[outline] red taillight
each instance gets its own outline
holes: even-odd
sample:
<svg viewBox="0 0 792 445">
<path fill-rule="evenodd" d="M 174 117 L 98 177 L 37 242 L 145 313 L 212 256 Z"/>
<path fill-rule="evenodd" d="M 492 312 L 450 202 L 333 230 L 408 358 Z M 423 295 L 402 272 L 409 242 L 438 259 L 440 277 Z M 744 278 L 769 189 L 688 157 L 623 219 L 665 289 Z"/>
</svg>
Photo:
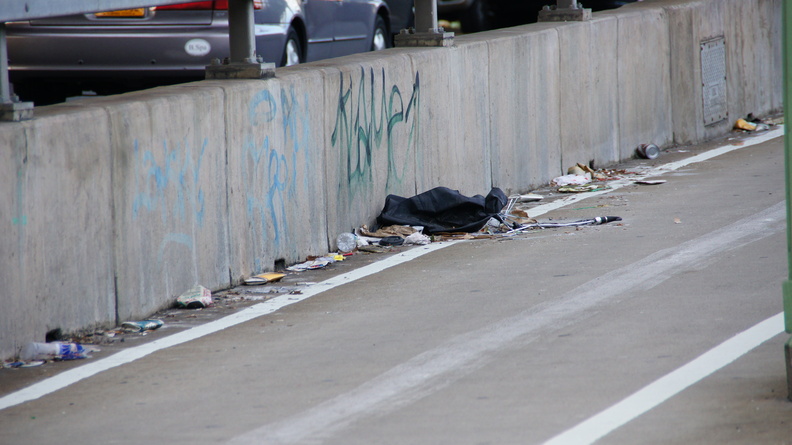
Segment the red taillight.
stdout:
<svg viewBox="0 0 792 445">
<path fill-rule="evenodd" d="M 214 1 L 203 1 L 161 6 L 156 7 L 157 10 L 228 10 L 228 0 L 216 0 Z M 263 0 L 254 0 L 254 9 L 261 9 L 263 4 Z"/>
</svg>

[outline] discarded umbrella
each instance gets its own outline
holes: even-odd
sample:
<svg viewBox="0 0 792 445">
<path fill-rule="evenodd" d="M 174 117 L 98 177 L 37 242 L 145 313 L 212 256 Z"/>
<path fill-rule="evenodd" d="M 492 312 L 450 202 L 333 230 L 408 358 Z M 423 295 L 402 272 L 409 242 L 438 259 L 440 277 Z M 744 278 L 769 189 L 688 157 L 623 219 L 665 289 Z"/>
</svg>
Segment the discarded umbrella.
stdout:
<svg viewBox="0 0 792 445">
<path fill-rule="evenodd" d="M 528 229 L 545 228 L 571 227 L 575 226 L 594 225 L 599 225 L 623 220 L 622 218 L 617 216 L 602 216 L 604 217 L 599 217 L 569 222 L 557 222 L 535 223 L 519 225 L 515 227 L 507 233 L 512 233 Z"/>
</svg>

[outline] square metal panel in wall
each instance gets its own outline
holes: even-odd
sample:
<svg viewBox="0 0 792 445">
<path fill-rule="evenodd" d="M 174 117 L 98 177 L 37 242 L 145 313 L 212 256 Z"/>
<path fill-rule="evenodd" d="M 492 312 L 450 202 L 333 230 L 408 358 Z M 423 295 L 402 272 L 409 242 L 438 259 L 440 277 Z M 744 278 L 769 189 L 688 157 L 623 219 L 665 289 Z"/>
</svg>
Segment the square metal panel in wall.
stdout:
<svg viewBox="0 0 792 445">
<path fill-rule="evenodd" d="M 701 42 L 701 66 L 704 126 L 711 125 L 727 119 L 728 115 L 727 110 L 726 58 L 725 38 L 719 37 Z"/>
</svg>

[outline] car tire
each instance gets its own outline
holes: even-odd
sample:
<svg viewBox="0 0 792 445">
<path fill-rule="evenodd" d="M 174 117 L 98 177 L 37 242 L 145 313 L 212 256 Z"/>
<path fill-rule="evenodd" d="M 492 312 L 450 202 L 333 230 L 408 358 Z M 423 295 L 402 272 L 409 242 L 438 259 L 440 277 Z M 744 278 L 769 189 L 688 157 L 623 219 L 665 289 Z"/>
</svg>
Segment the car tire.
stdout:
<svg viewBox="0 0 792 445">
<path fill-rule="evenodd" d="M 461 28 L 464 33 L 471 33 L 493 29 L 492 13 L 487 0 L 476 0 L 464 13 L 460 20 Z"/>
<path fill-rule="evenodd" d="M 381 15 L 377 15 L 372 40 L 371 51 L 383 50 L 391 47 L 391 37 L 386 25 L 385 21 Z"/>
<path fill-rule="evenodd" d="M 296 31 L 292 28 L 290 28 L 287 34 L 286 42 L 284 47 L 284 51 L 280 66 L 292 66 L 304 62 L 302 50 L 302 45 L 299 37 Z"/>
</svg>

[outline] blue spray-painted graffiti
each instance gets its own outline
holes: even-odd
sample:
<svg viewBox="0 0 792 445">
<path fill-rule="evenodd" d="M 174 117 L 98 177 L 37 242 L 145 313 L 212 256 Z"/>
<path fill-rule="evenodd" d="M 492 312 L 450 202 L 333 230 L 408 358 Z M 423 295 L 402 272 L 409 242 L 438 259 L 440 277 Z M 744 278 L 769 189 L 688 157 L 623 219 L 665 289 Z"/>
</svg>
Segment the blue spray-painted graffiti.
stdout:
<svg viewBox="0 0 792 445">
<path fill-rule="evenodd" d="M 168 142 L 164 140 L 159 151 L 141 149 L 138 141 L 134 140 L 133 160 L 134 194 L 132 204 L 132 220 L 139 218 L 141 210 L 160 213 L 163 224 L 167 224 L 170 217 L 180 222 L 191 216 L 199 226 L 203 225 L 205 208 L 203 187 L 200 182 L 200 167 L 209 141 L 205 138 L 196 159 L 193 159 L 193 153 L 186 141 L 170 148 Z M 169 195 L 175 193 L 175 197 Z"/>
<path fill-rule="evenodd" d="M 209 141 L 205 138 L 197 155 L 190 148 L 188 142 L 178 143 L 173 148 L 164 140 L 158 150 L 146 150 L 141 148 L 138 140 L 134 141 L 132 164 L 134 181 L 131 214 L 133 221 L 141 217 L 142 212 L 159 213 L 163 224 L 167 228 L 187 229 L 186 232 L 175 230 L 166 233 L 160 241 L 157 253 L 157 264 L 162 267 L 166 264 L 165 257 L 166 253 L 176 246 L 186 248 L 195 262 L 194 242 L 194 233 L 189 229 L 195 226 L 202 227 L 204 222 L 205 206 L 205 195 L 200 179 L 201 165 Z"/>
<path fill-rule="evenodd" d="M 400 137 L 406 133 L 406 141 L 402 140 L 409 149 L 417 132 L 420 91 L 419 73 L 416 72 L 412 90 L 405 105 L 405 98 L 397 85 L 392 85 L 389 94 L 386 94 L 386 79 L 384 67 L 381 72 L 381 77 L 379 98 L 376 97 L 376 84 L 374 70 L 370 68 L 367 91 L 365 70 L 361 67 L 357 93 L 353 96 L 354 82 L 351 76 L 346 87 L 343 73 L 341 74 L 335 126 L 331 138 L 332 146 L 341 148 L 342 154 L 346 159 L 345 166 L 350 195 L 353 195 L 359 186 L 371 183 L 374 158 L 374 150 L 381 148 L 384 134 L 387 153 L 387 175 L 386 190 L 403 180 L 404 171 L 412 165 L 397 163 L 394 139 L 398 132 Z M 396 131 L 399 124 L 405 124 L 406 128 Z"/>
<path fill-rule="evenodd" d="M 293 87 L 288 89 L 282 88 L 277 95 L 266 89 L 259 92 L 249 101 L 248 112 L 251 132 L 244 136 L 243 151 L 241 157 L 247 217 L 251 224 L 257 224 L 259 239 L 254 239 L 254 249 L 262 247 L 265 240 L 269 240 L 278 253 L 282 253 L 283 249 L 291 246 L 287 214 L 288 204 L 296 199 L 297 183 L 298 177 L 302 177 L 304 189 L 310 192 L 308 174 L 298 175 L 298 163 L 303 162 L 307 169 L 311 166 L 310 152 L 308 145 L 311 132 L 309 114 L 303 105 L 309 101 L 306 93 L 301 104 Z M 270 124 L 274 130 L 279 124 L 283 132 L 283 144 L 278 146 L 272 143 L 271 135 L 265 133 L 263 137 L 252 130 L 256 127 Z M 256 254 L 254 267 L 258 270 L 263 270 L 262 259 Z"/>
</svg>

